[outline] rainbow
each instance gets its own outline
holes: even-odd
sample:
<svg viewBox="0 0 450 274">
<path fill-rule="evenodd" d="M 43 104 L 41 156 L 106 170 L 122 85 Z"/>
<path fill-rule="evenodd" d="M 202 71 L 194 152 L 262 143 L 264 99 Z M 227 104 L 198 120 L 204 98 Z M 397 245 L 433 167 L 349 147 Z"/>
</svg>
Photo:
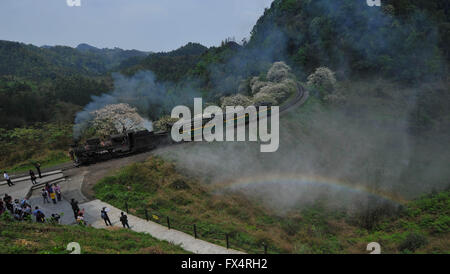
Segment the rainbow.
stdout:
<svg viewBox="0 0 450 274">
<path fill-rule="evenodd" d="M 240 187 L 240 188 L 250 186 L 266 184 L 277 182 L 286 182 L 304 185 L 329 186 L 348 190 L 354 192 L 364 193 L 376 196 L 393 202 L 399 204 L 405 204 L 407 201 L 403 198 L 397 195 L 384 191 L 375 189 L 359 184 L 355 184 L 342 180 L 314 175 L 303 175 L 292 173 L 288 173 L 284 174 L 263 174 L 255 176 L 244 177 L 234 180 L 225 181 L 214 185 L 213 190 L 217 191 L 231 188 Z"/>
</svg>

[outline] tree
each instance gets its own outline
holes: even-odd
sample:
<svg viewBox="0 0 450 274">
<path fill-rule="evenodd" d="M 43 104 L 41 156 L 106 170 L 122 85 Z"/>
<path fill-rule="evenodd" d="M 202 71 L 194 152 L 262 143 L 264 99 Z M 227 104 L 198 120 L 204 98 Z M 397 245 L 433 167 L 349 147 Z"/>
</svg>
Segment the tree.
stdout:
<svg viewBox="0 0 450 274">
<path fill-rule="evenodd" d="M 289 77 L 291 69 L 290 68 L 285 62 L 275 62 L 269 70 L 267 74 L 267 79 L 272 82 L 279 82 Z"/>
<path fill-rule="evenodd" d="M 297 84 L 294 76 L 290 72 L 291 68 L 283 62 L 275 62 L 268 71 L 265 78 L 268 80 L 263 82 L 259 77 L 253 77 L 250 81 L 250 86 L 254 104 L 263 103 L 271 103 L 274 105 L 281 103 L 291 94 L 295 92 L 297 88 Z"/>
<path fill-rule="evenodd" d="M 331 70 L 326 67 L 320 67 L 316 69 L 314 73 L 307 77 L 307 85 L 313 87 L 320 89 L 323 89 L 325 92 L 330 93 L 334 91 L 336 83 L 336 79 L 334 74 Z"/>
<path fill-rule="evenodd" d="M 96 131 L 96 133 L 105 136 L 124 132 L 130 130 L 143 129 L 144 119 L 137 113 L 136 109 L 129 106 L 128 104 L 121 103 L 119 104 L 111 104 L 104 107 L 98 110 L 91 112 L 94 117 L 92 121 L 92 125 Z"/>
<path fill-rule="evenodd" d="M 161 131 L 166 132 L 170 130 L 173 124 L 179 120 L 180 119 L 175 118 L 171 118 L 171 116 L 167 115 L 163 116 L 159 119 L 159 120 L 154 123 L 154 127 L 156 130 L 157 131 Z"/>
<path fill-rule="evenodd" d="M 222 97 L 221 100 L 221 106 L 222 108 L 226 108 L 228 106 L 241 106 L 246 107 L 252 105 L 252 103 L 251 98 L 241 94 L 237 94 L 232 96 L 226 97 Z"/>
</svg>

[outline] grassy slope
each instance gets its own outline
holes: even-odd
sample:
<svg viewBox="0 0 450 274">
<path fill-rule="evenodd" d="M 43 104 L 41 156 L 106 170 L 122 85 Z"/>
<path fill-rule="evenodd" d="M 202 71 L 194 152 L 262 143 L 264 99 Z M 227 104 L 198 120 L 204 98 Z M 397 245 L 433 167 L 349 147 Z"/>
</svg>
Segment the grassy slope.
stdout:
<svg viewBox="0 0 450 274">
<path fill-rule="evenodd" d="M 34 169 L 32 162 L 39 162 L 42 168 L 46 168 L 71 161 L 68 153 L 68 149 L 72 139 L 72 125 L 59 123 L 45 123 L 33 127 L 19 128 L 11 130 L 0 129 L 0 166 L 12 173 L 16 173 Z"/>
<path fill-rule="evenodd" d="M 42 152 L 41 151 L 40 155 L 32 157 L 32 159 L 21 162 L 8 167 L 4 167 L 5 170 L 8 170 L 9 173 L 18 173 L 25 172 L 31 169 L 35 171 L 35 166 L 30 162 L 39 162 L 41 165 L 41 169 L 50 168 L 62 164 L 71 162 L 70 156 L 69 158 L 67 151 L 59 150 L 54 151 L 46 150 Z"/>
<path fill-rule="evenodd" d="M 110 230 L 76 226 L 68 226 L 6 221 L 2 220 L 0 223 L 0 253 L 7 254 L 13 253 L 16 254 L 67 254 L 66 247 L 70 242 L 78 242 L 81 247 L 81 253 L 100 254 L 115 254 L 119 253 L 124 254 L 130 253 L 149 254 L 176 254 L 187 253 L 179 247 L 164 241 L 160 241 L 147 234 L 135 232 L 123 229 Z"/>
<path fill-rule="evenodd" d="M 429 243 L 415 252 L 424 252 L 449 253 L 450 240 L 449 236 L 450 218 L 450 191 L 440 193 L 434 196 L 421 198 L 408 204 L 403 214 L 394 219 L 384 218 L 372 232 L 362 228 L 351 222 L 351 218 L 343 213 L 327 211 L 319 205 L 305 209 L 298 213 L 281 217 L 258 205 L 257 201 L 251 201 L 232 193 L 225 197 L 211 194 L 209 189 L 194 179 L 188 178 L 177 172 L 174 165 L 159 158 L 150 158 L 147 162 L 131 165 L 119 171 L 113 176 L 105 178 L 95 187 L 96 197 L 123 209 L 126 200 L 131 212 L 144 218 L 144 208 L 148 208 L 150 217 L 155 214 L 164 225 L 166 216 L 170 216 L 172 227 L 191 233 L 193 223 L 197 225 L 198 232 L 201 238 L 224 245 L 223 233 L 231 233 L 231 243 L 233 248 L 239 248 L 251 252 L 261 252 L 262 242 L 269 242 L 271 252 L 280 253 L 294 252 L 307 253 L 363 253 L 368 242 L 375 241 L 381 242 L 384 252 L 395 253 L 408 251 L 398 249 L 410 232 L 414 232 L 424 236 Z"/>
</svg>

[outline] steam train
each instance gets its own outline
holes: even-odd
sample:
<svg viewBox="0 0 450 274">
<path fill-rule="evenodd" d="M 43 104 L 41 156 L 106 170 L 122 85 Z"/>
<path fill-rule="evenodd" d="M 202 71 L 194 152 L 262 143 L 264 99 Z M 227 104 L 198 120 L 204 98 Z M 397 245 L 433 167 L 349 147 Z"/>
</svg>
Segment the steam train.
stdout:
<svg viewBox="0 0 450 274">
<path fill-rule="evenodd" d="M 145 130 L 139 131 L 128 131 L 124 133 L 106 137 L 103 141 L 99 138 L 94 138 L 88 139 L 82 146 L 76 143 L 72 145 L 69 152 L 73 161 L 77 165 L 93 164 L 98 162 L 130 155 L 148 151 L 153 149 L 159 145 L 171 142 L 168 132 L 162 132 L 156 133 Z"/>
<path fill-rule="evenodd" d="M 120 134 L 109 136 L 103 139 L 97 138 L 88 139 L 82 146 L 76 143 L 71 146 L 69 153 L 76 166 L 92 164 L 99 162 L 121 157 L 127 156 L 143 152 L 149 151 L 161 145 L 173 144 L 173 141 L 170 135 L 171 128 L 174 123 L 170 123 L 168 131 L 156 132 L 151 132 L 147 130 L 133 131 L 128 131 Z M 191 139 L 195 135 L 197 130 L 200 129 L 195 126 L 199 123 L 203 126 L 213 118 L 205 113 L 204 113 L 199 116 L 194 116 L 192 119 L 184 121 L 188 124 L 191 123 L 192 133 Z M 270 113 L 271 103 L 259 103 L 257 107 L 262 106 L 268 106 L 268 116 Z M 237 119 L 245 119 L 245 123 L 248 123 L 248 114 Z M 223 115 L 224 122 L 226 119 L 226 114 Z M 260 115 L 256 112 L 257 117 Z"/>
<path fill-rule="evenodd" d="M 72 145 L 69 152 L 73 161 L 77 166 L 82 165 L 94 164 L 94 163 L 144 152 L 149 151 L 161 145 L 169 144 L 173 143 L 170 133 L 173 123 L 168 125 L 170 130 L 162 132 L 149 132 L 148 130 L 130 131 L 120 134 L 108 136 L 102 140 L 99 138 L 94 138 L 88 139 L 82 146 L 76 143 Z M 195 122 L 199 123 L 203 126 L 213 118 L 211 117 L 206 118 L 202 115 L 185 121 L 188 125 L 190 123 L 193 129 L 191 139 L 197 132 L 198 128 L 194 129 L 196 126 Z M 248 121 L 248 117 L 244 117 L 245 121 L 246 124 Z M 223 119 L 225 122 L 226 116 L 224 115 Z"/>
<path fill-rule="evenodd" d="M 131 155 L 143 152 L 149 151 L 161 145 L 172 144 L 173 142 L 170 136 L 170 128 L 174 125 L 171 123 L 168 131 L 160 132 L 149 132 L 148 130 L 130 131 L 120 134 L 108 136 L 103 140 L 99 138 L 94 138 L 88 139 L 82 146 L 76 143 L 72 145 L 69 153 L 72 159 L 77 166 L 91 164 L 112 159 Z M 193 117 L 191 120 L 186 120 L 185 123 L 191 124 L 192 132 L 192 140 L 198 129 L 195 123 L 199 123 L 203 126 L 213 118 L 203 114 L 202 115 Z M 245 119 L 246 124 L 248 121 L 248 115 L 242 117 L 238 119 Z M 270 107 L 269 103 L 264 104 L 269 107 L 268 113 L 270 116 Z M 226 116 L 224 113 L 224 121 L 226 120 Z"/>
</svg>

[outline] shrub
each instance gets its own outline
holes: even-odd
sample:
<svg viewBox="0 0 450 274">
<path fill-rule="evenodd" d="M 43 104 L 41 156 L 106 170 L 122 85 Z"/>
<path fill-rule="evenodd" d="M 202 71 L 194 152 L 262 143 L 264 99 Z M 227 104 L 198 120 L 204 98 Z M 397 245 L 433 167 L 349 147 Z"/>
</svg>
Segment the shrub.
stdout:
<svg viewBox="0 0 450 274">
<path fill-rule="evenodd" d="M 241 94 L 251 94 L 251 91 L 250 80 L 242 80 L 239 85 L 238 89 L 238 93 Z"/>
<path fill-rule="evenodd" d="M 290 71 L 291 71 L 290 67 L 283 62 L 275 62 L 269 70 L 267 74 L 267 79 L 272 82 L 280 82 L 285 79 L 289 77 L 290 77 Z"/>
<path fill-rule="evenodd" d="M 253 77 L 250 82 L 251 91 L 252 95 L 256 94 L 256 93 L 260 92 L 260 90 L 264 87 L 270 83 L 263 81 L 262 81 L 258 78 L 260 77 Z"/>
<path fill-rule="evenodd" d="M 159 120 L 154 123 L 154 127 L 156 130 L 157 131 L 169 131 L 171 127 L 178 119 L 174 118 L 171 118 L 171 117 L 167 115 L 162 117 Z"/>
<path fill-rule="evenodd" d="M 323 99 L 326 103 L 331 104 L 341 104 L 345 103 L 347 98 L 343 94 L 339 93 L 332 93 L 334 94 L 329 94 L 325 95 Z"/>
<path fill-rule="evenodd" d="M 257 106 L 263 104 L 261 103 L 275 105 L 277 104 L 277 100 L 272 96 L 268 94 L 264 94 L 259 94 L 258 95 L 254 97 L 253 102 L 254 105 Z"/>
<path fill-rule="evenodd" d="M 224 108 L 227 106 L 241 106 L 246 107 L 252 104 L 252 102 L 250 98 L 246 96 L 241 94 L 230 96 L 221 98 L 221 107 Z"/>
<path fill-rule="evenodd" d="M 170 187 L 173 189 L 179 190 L 186 189 L 190 189 L 189 185 L 182 179 L 177 179 L 172 183 L 171 182 Z"/>
<path fill-rule="evenodd" d="M 336 82 L 335 74 L 331 70 L 326 67 L 320 67 L 316 69 L 314 73 L 307 77 L 307 85 L 309 86 L 318 88 L 323 90 L 329 93 L 333 92 L 335 88 Z"/>
<path fill-rule="evenodd" d="M 260 100 L 262 100 L 258 98 L 264 97 L 266 98 L 270 97 L 278 103 L 281 103 L 287 96 L 288 95 L 294 91 L 297 86 L 296 85 L 295 81 L 291 79 L 286 79 L 279 83 L 269 83 L 265 86 L 256 94 L 255 93 L 254 99 Z"/>
<path fill-rule="evenodd" d="M 422 235 L 417 233 L 410 233 L 403 242 L 399 245 L 398 249 L 401 251 L 405 251 L 407 250 L 413 252 L 417 249 L 427 244 L 429 242 L 428 241 L 425 236 Z"/>
</svg>

